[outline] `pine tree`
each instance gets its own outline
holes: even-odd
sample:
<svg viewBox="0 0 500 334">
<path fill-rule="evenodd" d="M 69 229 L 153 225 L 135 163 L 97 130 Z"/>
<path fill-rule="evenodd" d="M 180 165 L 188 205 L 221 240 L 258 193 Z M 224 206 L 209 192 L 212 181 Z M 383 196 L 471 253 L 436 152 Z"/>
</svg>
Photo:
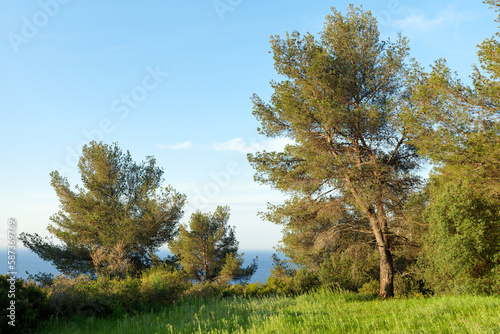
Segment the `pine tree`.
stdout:
<svg viewBox="0 0 500 334">
<path fill-rule="evenodd" d="M 185 197 L 170 187 L 162 188 L 162 169 L 156 166 L 154 157 L 147 157 L 147 162 L 137 163 L 132 160 L 129 151 L 125 155 L 116 144 L 111 146 L 93 141 L 82 148 L 82 154 L 78 166 L 81 175 L 82 187 L 76 186 L 76 190 L 72 190 L 67 180 L 56 171 L 51 173 L 51 184 L 59 198 L 61 210 L 49 219 L 54 223 L 48 226 L 49 232 L 63 243 L 61 247 L 37 235 L 23 234 L 20 238 L 26 246 L 45 260 L 50 261 L 62 272 L 90 273 L 122 276 L 128 273 L 136 273 L 151 265 L 151 258 L 159 248 L 177 234 L 179 220 L 182 216 Z"/>
<path fill-rule="evenodd" d="M 173 240 L 169 244 L 170 249 L 175 256 L 180 259 L 180 263 L 184 271 L 186 271 L 189 277 L 201 283 L 209 283 L 220 280 L 228 283 L 231 279 L 244 281 L 251 278 L 257 268 L 256 259 L 254 259 L 253 264 L 245 268 L 242 267 L 243 261 L 243 254 L 238 254 L 238 242 L 236 239 L 234 227 L 228 226 L 229 214 L 229 207 L 224 207 L 218 206 L 214 213 L 203 213 L 199 211 L 193 213 L 189 222 L 189 227 L 186 225 L 181 225 L 179 235 Z"/>
<path fill-rule="evenodd" d="M 262 125 L 258 132 L 270 137 L 287 136 L 296 142 L 281 152 L 261 152 L 249 156 L 249 160 L 257 172 L 255 178 L 259 183 L 268 184 L 293 196 L 281 206 L 272 206 L 267 218 L 284 225 L 286 232 L 295 233 L 299 229 L 310 234 L 312 246 L 334 245 L 335 239 L 343 231 L 369 232 L 374 239 L 380 256 L 380 295 L 392 298 L 394 269 L 391 241 L 397 220 L 397 213 L 414 187 L 419 184 L 419 178 L 411 173 L 418 167 L 419 161 L 413 146 L 408 144 L 408 138 L 399 116 L 408 102 L 404 85 L 405 61 L 408 53 L 407 40 L 401 37 L 395 42 L 379 40 L 379 34 L 375 18 L 368 12 L 351 6 L 346 16 L 332 8 L 333 14 L 327 16 L 324 28 L 318 39 L 308 33 L 303 37 L 295 31 L 283 39 L 277 36 L 271 38 L 276 71 L 286 79 L 280 82 L 270 82 L 274 92 L 269 103 L 265 103 L 255 94 L 253 98 L 253 113 Z"/>
</svg>

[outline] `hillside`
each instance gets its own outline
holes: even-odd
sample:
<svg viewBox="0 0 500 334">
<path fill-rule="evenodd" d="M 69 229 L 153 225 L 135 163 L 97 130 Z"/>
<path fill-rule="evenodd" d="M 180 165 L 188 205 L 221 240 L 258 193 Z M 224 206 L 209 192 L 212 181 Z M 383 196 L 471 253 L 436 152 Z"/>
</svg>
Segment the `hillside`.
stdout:
<svg viewBox="0 0 500 334">
<path fill-rule="evenodd" d="M 50 322 L 44 323 L 44 333 L 219 333 L 399 333 L 500 333 L 500 296 L 485 297 L 479 296 L 458 296 L 383 300 L 377 299 L 371 300 L 361 295 L 320 291 L 295 297 L 291 296 L 247 298 L 237 296 L 215 299 L 193 301 L 171 306 L 160 311 L 117 319 L 78 318 L 71 321 Z"/>
</svg>

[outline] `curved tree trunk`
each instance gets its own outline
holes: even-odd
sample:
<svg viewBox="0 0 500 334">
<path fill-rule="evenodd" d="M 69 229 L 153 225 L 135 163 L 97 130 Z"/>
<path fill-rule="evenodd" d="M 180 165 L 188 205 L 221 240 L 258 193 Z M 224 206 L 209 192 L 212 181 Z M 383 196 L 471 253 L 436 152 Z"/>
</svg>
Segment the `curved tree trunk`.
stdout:
<svg viewBox="0 0 500 334">
<path fill-rule="evenodd" d="M 380 259 L 380 296 L 384 298 L 390 298 L 394 296 L 393 273 L 394 271 L 392 254 L 386 245 L 382 246 L 379 245 Z"/>
<path fill-rule="evenodd" d="M 388 233 L 386 214 L 384 209 L 382 203 L 378 203 L 379 211 L 376 213 L 372 206 L 366 204 L 357 193 L 350 180 L 347 176 L 346 181 L 355 199 L 364 211 L 369 219 L 371 228 L 377 244 L 380 255 L 380 296 L 383 298 L 389 298 L 394 297 L 394 287 L 393 283 L 394 273 L 393 258 L 390 249 L 390 242 L 388 238 Z"/>
<path fill-rule="evenodd" d="M 370 222 L 377 244 L 380 256 L 380 296 L 383 298 L 390 298 L 394 296 L 394 288 L 393 284 L 394 272 L 393 260 L 390 248 L 390 243 L 386 233 L 383 231 L 387 231 L 386 222 L 384 218 L 381 219 L 381 223 L 374 214 L 370 212 L 369 214 L 370 218 Z"/>
</svg>

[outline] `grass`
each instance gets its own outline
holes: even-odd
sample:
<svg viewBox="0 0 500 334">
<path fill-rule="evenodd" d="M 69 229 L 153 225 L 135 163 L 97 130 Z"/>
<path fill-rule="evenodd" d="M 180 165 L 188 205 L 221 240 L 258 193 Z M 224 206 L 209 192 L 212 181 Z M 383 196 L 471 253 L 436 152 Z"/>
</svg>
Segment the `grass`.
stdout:
<svg viewBox="0 0 500 334">
<path fill-rule="evenodd" d="M 126 315 L 118 319 L 106 319 L 77 317 L 67 321 L 48 321 L 42 324 L 37 333 L 104 333 L 108 334 L 121 333 L 257 333 L 438 333 L 500 333 L 500 296 L 453 296 L 384 300 L 369 300 L 363 296 L 349 293 L 336 293 L 324 291 L 314 293 L 293 297 L 284 296 L 255 298 L 234 297 L 230 298 L 186 301 L 179 305 L 172 305 L 161 310 L 135 315 Z"/>
</svg>

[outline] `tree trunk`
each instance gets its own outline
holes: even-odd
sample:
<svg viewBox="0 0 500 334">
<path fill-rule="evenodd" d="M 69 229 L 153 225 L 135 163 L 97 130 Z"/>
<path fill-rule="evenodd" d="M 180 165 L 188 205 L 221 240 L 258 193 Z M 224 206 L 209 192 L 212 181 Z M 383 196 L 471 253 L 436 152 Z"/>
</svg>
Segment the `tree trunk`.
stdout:
<svg viewBox="0 0 500 334">
<path fill-rule="evenodd" d="M 384 208 L 380 200 L 378 202 L 378 213 L 376 214 L 374 209 L 360 198 L 360 197 L 353 186 L 348 176 L 346 180 L 350 190 L 357 202 L 363 209 L 369 220 L 371 228 L 377 244 L 380 255 L 380 296 L 383 298 L 390 298 L 394 297 L 394 288 L 393 281 L 394 271 L 393 260 L 390 248 L 390 242 L 388 238 L 388 233 L 386 215 Z"/>
<path fill-rule="evenodd" d="M 373 213 L 369 211 L 370 218 L 370 222 L 377 244 L 380 255 L 380 296 L 383 298 L 390 298 L 394 296 L 393 277 L 394 273 L 393 260 L 392 255 L 390 249 L 390 243 L 386 233 L 382 231 L 386 231 L 385 222 L 384 218 L 381 223 Z"/>
<path fill-rule="evenodd" d="M 380 260 L 380 296 L 383 298 L 389 298 L 394 297 L 393 274 L 394 271 L 392 255 L 390 251 L 387 247 L 387 245 L 381 246 L 379 244 Z"/>
</svg>

